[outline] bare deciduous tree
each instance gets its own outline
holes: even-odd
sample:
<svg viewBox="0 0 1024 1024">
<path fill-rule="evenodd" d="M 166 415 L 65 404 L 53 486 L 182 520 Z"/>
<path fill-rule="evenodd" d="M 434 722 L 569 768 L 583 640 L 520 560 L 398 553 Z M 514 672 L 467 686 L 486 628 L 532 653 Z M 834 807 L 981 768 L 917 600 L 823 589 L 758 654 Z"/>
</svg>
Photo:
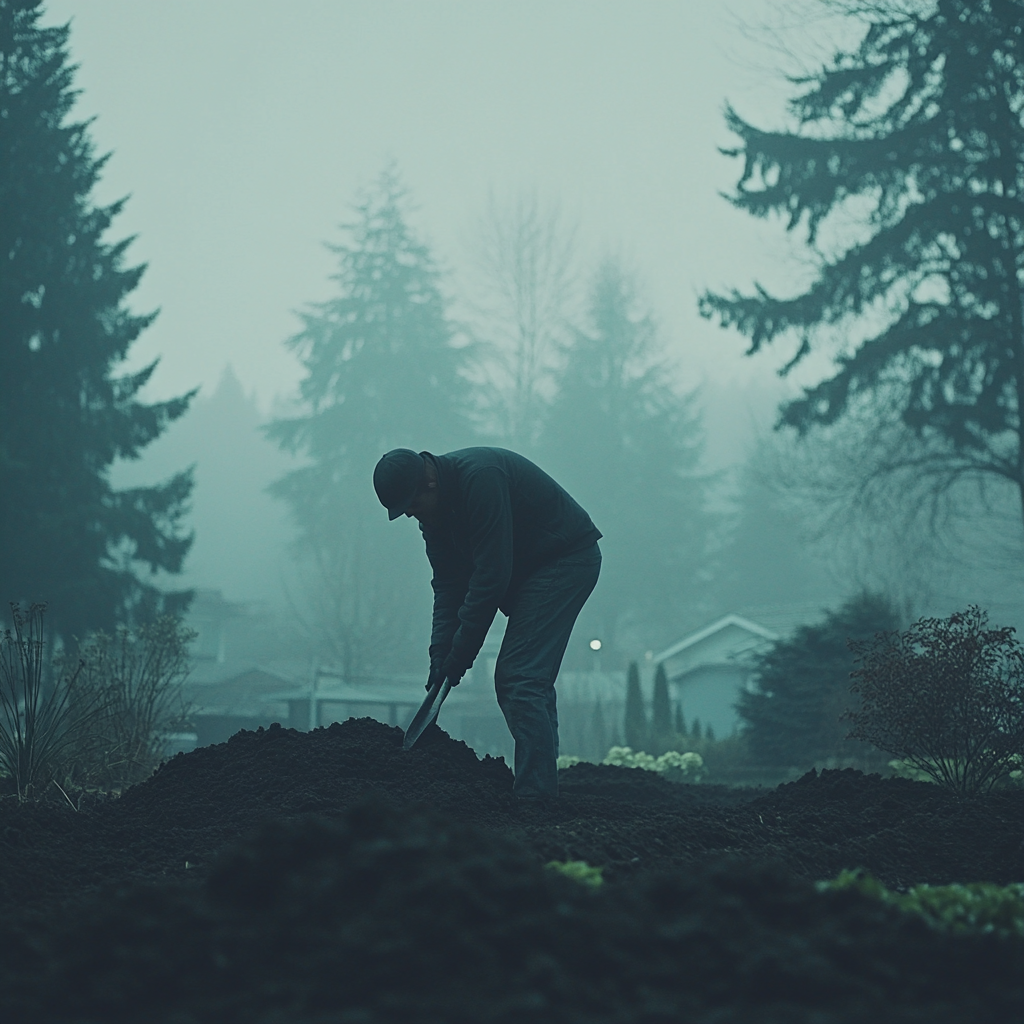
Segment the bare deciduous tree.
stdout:
<svg viewBox="0 0 1024 1024">
<path fill-rule="evenodd" d="M 483 398 L 480 413 L 486 431 L 509 443 L 529 449 L 538 439 L 544 408 L 553 391 L 553 374 L 558 362 L 560 348 L 575 310 L 578 280 L 575 265 L 576 230 L 556 203 L 542 204 L 535 191 L 526 190 L 504 203 L 492 195 L 480 226 L 474 256 L 476 297 L 472 304 L 473 331 L 480 343 L 481 358 L 476 377 Z"/>
<path fill-rule="evenodd" d="M 783 502 L 793 509 L 805 525 L 809 543 L 821 550 L 835 577 L 888 596 L 910 622 L 965 573 L 1002 573 L 1019 563 L 1020 543 L 1013 524 L 1017 516 L 1015 488 L 981 471 L 953 449 L 934 438 L 924 439 L 877 407 L 885 395 L 873 395 L 853 404 L 841 424 L 821 428 L 801 439 L 784 432 L 762 445 L 761 470 Z"/>
</svg>

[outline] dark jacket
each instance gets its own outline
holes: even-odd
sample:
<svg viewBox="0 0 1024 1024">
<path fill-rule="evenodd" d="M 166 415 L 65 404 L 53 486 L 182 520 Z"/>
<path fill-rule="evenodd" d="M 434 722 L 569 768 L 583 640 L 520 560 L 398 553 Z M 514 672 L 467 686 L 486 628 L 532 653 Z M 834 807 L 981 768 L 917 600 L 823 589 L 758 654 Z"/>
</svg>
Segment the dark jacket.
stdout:
<svg viewBox="0 0 1024 1024">
<path fill-rule="evenodd" d="M 421 526 L 433 575 L 434 606 L 430 653 L 432 666 L 451 655 L 451 664 L 462 673 L 474 662 L 499 607 L 507 615 L 522 584 L 536 569 L 557 558 L 593 545 L 601 536 L 586 512 L 564 489 L 532 462 L 518 454 L 501 448 L 473 447 L 438 456 L 422 453 L 433 460 L 439 475 L 439 498 L 446 517 L 438 527 Z"/>
</svg>

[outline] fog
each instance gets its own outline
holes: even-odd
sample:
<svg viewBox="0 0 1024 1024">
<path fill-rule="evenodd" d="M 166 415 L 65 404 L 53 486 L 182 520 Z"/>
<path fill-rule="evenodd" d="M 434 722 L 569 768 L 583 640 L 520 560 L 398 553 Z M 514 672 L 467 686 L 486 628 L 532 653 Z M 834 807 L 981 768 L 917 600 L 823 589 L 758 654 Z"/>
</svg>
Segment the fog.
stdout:
<svg viewBox="0 0 1024 1024">
<path fill-rule="evenodd" d="M 784 631 L 865 588 L 888 592 L 912 613 L 945 613 L 971 599 L 997 609 L 1003 621 L 1020 622 L 1015 553 L 981 558 L 967 540 L 1011 537 L 1012 497 L 998 492 L 988 505 L 964 495 L 958 522 L 974 526 L 934 538 L 919 521 L 883 510 L 844 519 L 834 480 L 814 493 L 785 483 L 811 453 L 771 434 L 779 401 L 821 376 L 829 359 L 812 359 L 783 381 L 777 373 L 791 353 L 772 350 L 747 358 L 744 340 L 697 315 L 698 294 L 758 282 L 793 292 L 809 273 L 780 224 L 755 222 L 724 201 L 741 168 L 718 148 L 732 144 L 722 116 L 726 99 L 752 121 L 779 125 L 788 88 L 783 76 L 844 31 L 841 22 L 799 22 L 769 0 L 737 0 L 727 5 L 574 2 L 536 3 L 141 2 L 137 0 L 53 0 L 46 8 L 51 23 L 71 19 L 79 116 L 96 116 L 91 130 L 99 152 L 112 152 L 95 195 L 100 202 L 131 195 L 113 233 L 136 236 L 129 256 L 149 265 L 132 307 L 161 313 L 130 352 L 131 367 L 161 359 L 144 398 L 165 398 L 199 386 L 194 406 L 136 463 L 114 467 L 118 485 L 148 484 L 190 464 L 197 465 L 191 522 L 197 535 L 180 582 L 248 617 L 263 646 L 246 650 L 248 662 L 284 659 L 294 674 L 349 658 L 327 635 L 325 600 L 296 554 L 296 518 L 266 488 L 303 463 L 266 438 L 264 425 L 292 413 L 304 366 L 284 342 L 302 329 L 299 313 L 337 296 L 335 245 L 344 244 L 355 204 L 391 172 L 408 192 L 408 224 L 432 255 L 457 336 L 500 346 L 502 335 L 485 253 L 501 222 L 527 210 L 571 247 L 564 302 L 555 315 L 549 355 L 587 325 L 587 297 L 601 266 L 614 265 L 628 278 L 638 317 L 648 317 L 665 382 L 693 418 L 690 511 L 676 516 L 673 530 L 696 538 L 689 554 L 668 562 L 630 517 L 646 496 L 623 492 L 602 452 L 548 444 L 476 419 L 444 444 L 499 443 L 526 449 L 568 485 L 605 533 L 606 577 L 580 622 L 566 666 L 589 667 L 588 636 L 604 637 L 604 668 L 621 668 L 732 612 Z M 366 516 L 389 588 L 413 594 L 401 617 L 403 640 L 361 655 L 364 671 L 414 669 L 430 622 L 427 567 L 413 524 L 380 522 L 365 460 L 359 516 Z M 471 378 L 474 404 L 500 376 L 493 361 Z M 427 423 L 389 442 L 427 448 Z M 786 49 L 778 49 L 765 24 L 786 26 Z M 908 551 L 916 543 L 913 572 L 893 554 Z M 656 611 L 642 611 L 644 594 L 660 593 Z M 280 639 L 286 655 L 266 647 L 268 630 Z M 552 398 L 543 380 L 535 398 Z"/>
<path fill-rule="evenodd" d="M 415 225 L 458 281 L 472 264 L 472 236 L 489 198 L 533 188 L 579 223 L 581 240 L 591 265 L 608 251 L 622 252 L 635 267 L 692 380 L 770 377 L 772 360 L 753 367 L 740 359 L 744 343 L 698 318 L 694 300 L 700 289 L 771 272 L 785 241 L 751 223 L 715 196 L 733 184 L 739 167 L 715 151 L 732 142 L 721 118 L 726 97 L 752 117 L 776 118 L 786 91 L 778 73 L 766 69 L 774 57 L 744 38 L 739 22 L 755 26 L 774 12 L 767 0 L 747 0 L 722 6 L 652 3 L 456 3 L 234 2 L 165 4 L 146 0 L 56 1 L 46 7 L 50 21 L 72 20 L 71 55 L 79 64 L 77 114 L 97 117 L 91 129 L 99 151 L 113 153 L 97 189 L 99 199 L 132 196 L 116 225 L 120 235 L 138 235 L 130 254 L 150 267 L 133 299 L 139 309 L 161 308 L 161 316 L 131 351 L 134 362 L 162 358 L 153 393 L 169 395 L 202 383 L 210 392 L 228 362 L 264 410 L 299 380 L 300 368 L 281 343 L 296 330 L 295 308 L 331 295 L 332 259 L 321 243 L 334 241 L 355 197 L 393 158 L 413 195 Z"/>
</svg>

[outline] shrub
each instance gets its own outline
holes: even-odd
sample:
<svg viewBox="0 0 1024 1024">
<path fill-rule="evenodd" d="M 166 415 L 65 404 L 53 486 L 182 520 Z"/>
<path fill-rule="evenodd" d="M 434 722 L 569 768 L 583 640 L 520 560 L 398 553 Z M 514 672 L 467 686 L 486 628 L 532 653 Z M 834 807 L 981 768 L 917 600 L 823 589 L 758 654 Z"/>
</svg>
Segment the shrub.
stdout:
<svg viewBox="0 0 1024 1024">
<path fill-rule="evenodd" d="M 97 784 L 107 788 L 123 788 L 147 777 L 165 756 L 166 736 L 187 726 L 190 710 L 184 699 L 182 686 L 189 672 L 189 644 L 196 634 L 174 617 L 167 616 L 133 628 L 119 627 L 113 635 L 98 632 L 78 648 L 82 671 L 89 688 L 102 695 L 103 713 L 95 720 L 94 729 L 103 752 L 101 756 L 81 757 L 77 765 L 79 781 Z"/>
<path fill-rule="evenodd" d="M 736 706 L 753 759 L 759 766 L 808 767 L 816 763 L 871 758 L 874 752 L 849 739 L 843 717 L 851 702 L 850 674 L 855 662 L 847 641 L 865 639 L 898 626 L 896 614 L 885 598 L 863 593 L 847 602 L 837 610 L 826 613 L 823 622 L 798 628 L 791 637 L 778 641 L 755 661 L 755 690 L 741 693 Z"/>
<path fill-rule="evenodd" d="M 1024 651 L 1014 637 L 1012 627 L 987 629 L 987 615 L 974 605 L 945 619 L 925 618 L 903 632 L 887 632 L 870 641 L 850 645 L 858 659 L 851 689 L 860 698 L 860 707 L 847 714 L 853 725 L 850 735 L 871 743 L 961 796 L 986 791 L 1020 766 L 1017 758 L 1024 750 Z"/>
<path fill-rule="evenodd" d="M 1001 886 L 983 882 L 940 886 L 918 885 L 903 893 L 892 892 L 876 879 L 862 871 L 844 871 L 833 881 L 816 883 L 819 891 L 853 889 L 907 912 L 915 914 L 937 929 L 963 933 L 993 933 L 1005 936 L 1024 936 L 1024 884 Z"/>
<path fill-rule="evenodd" d="M 65 782 L 69 767 L 84 748 L 84 739 L 104 712 L 103 695 L 90 687 L 79 663 L 70 672 L 58 671 L 52 680 L 48 682 L 44 668 L 45 643 L 44 630 L 45 604 L 33 604 L 25 615 L 18 604 L 11 604 L 13 628 L 6 628 L 0 638 L 0 771 L 12 780 L 19 799 L 44 795 L 51 784 Z"/>
<path fill-rule="evenodd" d="M 669 751 L 657 757 L 642 751 L 634 751 L 629 747 L 616 746 L 611 748 L 602 762 L 603 764 L 648 770 L 697 782 L 705 775 L 703 758 L 699 754 L 692 752 Z"/>
</svg>

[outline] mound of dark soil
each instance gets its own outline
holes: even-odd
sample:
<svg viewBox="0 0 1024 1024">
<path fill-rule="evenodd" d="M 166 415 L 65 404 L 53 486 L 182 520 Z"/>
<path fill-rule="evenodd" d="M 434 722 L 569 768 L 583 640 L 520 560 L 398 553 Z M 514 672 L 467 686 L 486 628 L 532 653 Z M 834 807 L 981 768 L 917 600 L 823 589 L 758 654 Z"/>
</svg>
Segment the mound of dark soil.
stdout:
<svg viewBox="0 0 1024 1024">
<path fill-rule="evenodd" d="M 1007 792 L 962 805 L 931 785 L 829 771 L 768 792 L 674 785 L 641 770 L 579 765 L 562 773 L 563 798 L 553 810 L 519 809 L 511 798 L 511 775 L 502 761 L 483 759 L 438 730 L 410 753 L 401 751 L 401 731 L 363 719 L 307 734 L 274 727 L 178 757 L 120 799 L 75 811 L 55 806 L 0 805 L 0 1020 L 77 1022 L 550 1021 L 941 1021 L 1019 1019 L 1024 1008 L 1024 943 L 992 937 L 952 938 L 852 893 L 817 894 L 810 881 L 863 865 L 891 885 L 1024 879 L 1024 795 Z M 542 868 L 548 859 L 583 859 L 605 867 L 609 884 L 594 892 Z"/>
</svg>

